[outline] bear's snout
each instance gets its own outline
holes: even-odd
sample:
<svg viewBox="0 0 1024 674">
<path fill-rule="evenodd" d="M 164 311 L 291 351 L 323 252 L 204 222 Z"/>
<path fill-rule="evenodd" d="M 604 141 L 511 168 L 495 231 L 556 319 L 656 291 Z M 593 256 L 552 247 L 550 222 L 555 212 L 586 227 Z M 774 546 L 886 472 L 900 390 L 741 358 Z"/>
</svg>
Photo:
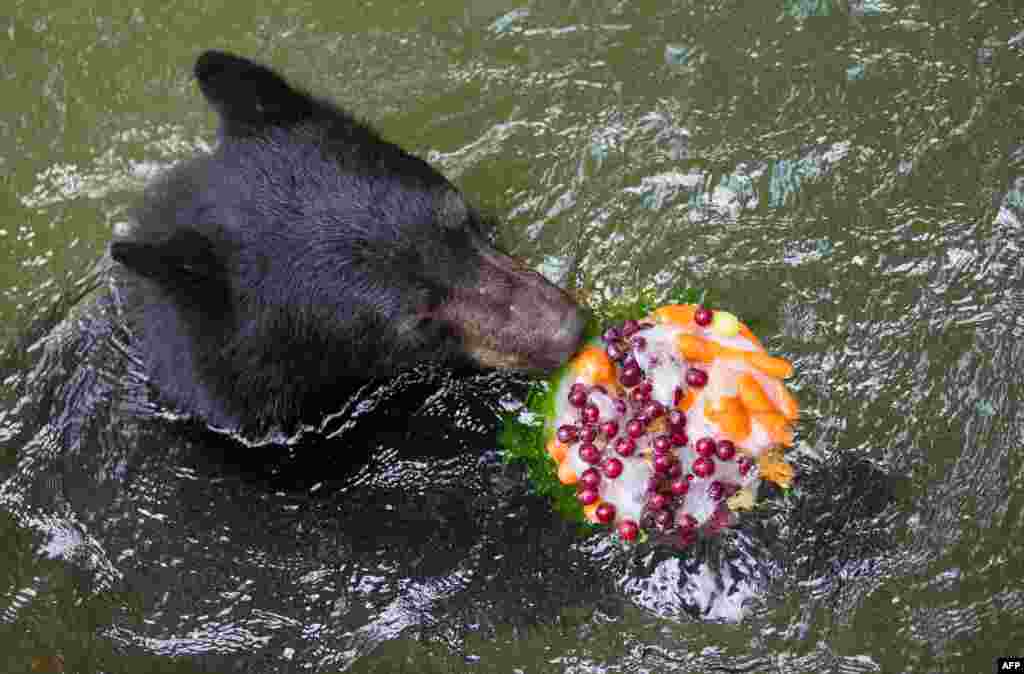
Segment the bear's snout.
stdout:
<svg viewBox="0 0 1024 674">
<path fill-rule="evenodd" d="M 524 266 L 511 257 L 488 247 L 480 250 L 481 262 L 475 283 L 455 288 L 450 298 L 438 315 L 450 323 L 462 339 L 465 352 L 481 366 L 549 373 L 564 363 L 579 347 L 587 320 L 587 312 L 576 303 L 571 296 L 538 273 Z"/>
</svg>

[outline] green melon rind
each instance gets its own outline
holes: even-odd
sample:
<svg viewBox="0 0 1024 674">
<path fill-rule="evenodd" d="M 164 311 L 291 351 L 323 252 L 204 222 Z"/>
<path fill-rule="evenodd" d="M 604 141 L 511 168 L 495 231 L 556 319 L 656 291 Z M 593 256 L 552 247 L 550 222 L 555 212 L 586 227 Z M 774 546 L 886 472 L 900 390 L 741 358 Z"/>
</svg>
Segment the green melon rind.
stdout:
<svg viewBox="0 0 1024 674">
<path fill-rule="evenodd" d="M 567 394 L 571 379 L 568 365 L 563 365 L 547 381 L 537 381 L 532 383 L 522 408 L 504 414 L 498 440 L 506 461 L 518 461 L 526 466 L 527 474 L 535 492 L 551 499 L 553 508 L 564 517 L 581 525 L 581 533 L 586 533 L 599 528 L 585 519 L 582 506 L 577 499 L 575 485 L 562 485 L 557 478 L 557 465 L 547 453 L 546 446 L 555 431 L 557 400 Z M 707 293 L 701 290 L 688 289 L 672 293 L 662 301 L 655 301 L 651 293 L 642 292 L 633 298 L 616 301 L 594 309 L 585 332 L 584 344 L 600 344 L 600 336 L 604 327 L 630 318 L 639 319 L 650 314 L 655 308 L 668 304 L 701 304 L 708 306 Z"/>
</svg>

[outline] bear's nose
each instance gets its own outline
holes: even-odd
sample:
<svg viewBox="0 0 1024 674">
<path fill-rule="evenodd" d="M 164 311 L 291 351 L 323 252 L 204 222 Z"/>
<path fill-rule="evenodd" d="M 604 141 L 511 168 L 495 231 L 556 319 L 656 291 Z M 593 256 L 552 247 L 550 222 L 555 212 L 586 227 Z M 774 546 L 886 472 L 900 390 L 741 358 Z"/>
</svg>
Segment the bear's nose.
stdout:
<svg viewBox="0 0 1024 674">
<path fill-rule="evenodd" d="M 454 288 L 450 298 L 437 312 L 438 317 L 447 320 L 461 337 L 465 353 L 482 366 L 536 372 L 550 372 L 565 363 L 579 347 L 589 315 L 570 294 L 549 281 L 542 275 L 525 267 L 514 259 L 489 247 L 481 246 L 478 271 L 472 283 Z"/>
</svg>

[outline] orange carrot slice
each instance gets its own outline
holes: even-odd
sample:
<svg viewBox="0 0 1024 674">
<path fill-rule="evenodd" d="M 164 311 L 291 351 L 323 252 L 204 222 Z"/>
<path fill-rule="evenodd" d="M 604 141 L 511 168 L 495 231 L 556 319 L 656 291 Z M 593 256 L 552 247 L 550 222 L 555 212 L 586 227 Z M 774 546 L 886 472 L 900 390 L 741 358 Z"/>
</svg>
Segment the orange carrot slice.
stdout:
<svg viewBox="0 0 1024 674">
<path fill-rule="evenodd" d="M 562 461 L 558 468 L 558 478 L 561 483 L 566 485 L 570 485 L 574 484 L 578 481 L 578 477 L 568 461 Z"/>
<path fill-rule="evenodd" d="M 747 326 L 741 322 L 740 327 L 739 334 L 752 343 L 755 347 L 761 351 L 765 350 L 763 346 L 759 340 Z"/>
<path fill-rule="evenodd" d="M 681 334 L 676 339 L 676 346 L 680 353 L 688 360 L 694 360 L 704 362 L 710 362 L 721 355 L 727 349 L 714 341 L 698 336 L 686 334 Z"/>
<path fill-rule="evenodd" d="M 775 387 L 775 396 L 778 400 L 777 404 L 779 410 L 788 421 L 793 421 L 797 419 L 799 415 L 799 403 L 798 402 L 782 381 L 773 380 L 771 385 Z"/>
<path fill-rule="evenodd" d="M 697 392 L 694 388 L 688 388 L 684 395 L 677 405 L 677 408 L 683 411 L 688 411 L 695 403 L 699 394 Z"/>
<path fill-rule="evenodd" d="M 743 373 L 736 379 L 736 384 L 740 399 L 745 407 L 752 412 L 779 412 L 774 403 L 765 392 L 754 376 L 749 373 Z"/>
<path fill-rule="evenodd" d="M 792 430 L 784 416 L 777 412 L 752 412 L 750 416 L 753 420 L 761 425 L 765 430 L 770 438 L 773 442 L 787 446 L 793 446 L 793 434 Z"/>
<path fill-rule="evenodd" d="M 688 360 L 694 360 L 702 362 L 710 362 L 717 358 L 736 358 L 742 360 L 766 374 L 780 379 L 788 377 L 793 373 L 792 365 L 784 359 L 770 356 L 763 352 L 738 349 L 723 346 L 714 341 L 690 334 L 681 334 L 676 339 L 676 346 L 681 355 Z"/>
<path fill-rule="evenodd" d="M 664 306 L 657 309 L 652 313 L 657 321 L 665 323 L 670 323 L 681 326 L 695 326 L 693 318 L 698 305 L 690 304 L 674 304 Z"/>
<path fill-rule="evenodd" d="M 767 375 L 781 379 L 791 376 L 793 372 L 793 366 L 786 360 L 781 358 L 770 356 L 764 353 L 758 352 L 742 351 L 736 350 L 736 354 L 746 362 Z"/>
<path fill-rule="evenodd" d="M 738 397 L 734 396 L 723 396 L 713 403 L 705 403 L 704 413 L 707 418 L 718 426 L 720 430 L 734 442 L 738 443 L 743 441 L 750 435 L 751 423 L 749 415 Z"/>
<path fill-rule="evenodd" d="M 561 463 L 565 457 L 568 451 L 568 446 L 557 439 L 557 437 L 552 437 L 546 447 L 547 452 L 556 463 Z"/>
<path fill-rule="evenodd" d="M 578 355 L 572 360 L 570 367 L 575 374 L 592 384 L 602 384 L 609 385 L 616 382 L 616 374 L 614 364 L 602 348 L 593 345 L 589 345 L 584 347 Z"/>
</svg>

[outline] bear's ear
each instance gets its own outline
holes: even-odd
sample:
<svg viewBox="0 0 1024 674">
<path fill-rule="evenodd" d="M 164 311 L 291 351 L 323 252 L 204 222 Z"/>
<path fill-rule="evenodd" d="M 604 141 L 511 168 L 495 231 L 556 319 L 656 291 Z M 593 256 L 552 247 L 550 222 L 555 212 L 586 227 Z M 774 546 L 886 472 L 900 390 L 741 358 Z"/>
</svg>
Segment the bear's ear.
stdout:
<svg viewBox="0 0 1024 674">
<path fill-rule="evenodd" d="M 226 272 L 224 263 L 218 256 L 211 241 L 203 235 L 191 229 L 176 230 L 168 239 L 156 242 L 146 242 L 121 239 L 113 241 L 110 246 L 111 255 L 114 260 L 131 269 L 138 274 L 158 282 L 168 288 L 191 289 L 201 286 L 204 292 L 211 291 L 216 293 L 218 288 L 225 286 Z"/>
<path fill-rule="evenodd" d="M 292 88 L 283 78 L 268 68 L 247 59 L 224 52 L 210 50 L 200 55 L 195 65 L 194 74 L 206 99 L 218 112 L 222 125 L 221 136 L 248 136 L 270 126 L 291 126 L 312 116 L 316 108 L 316 102 L 306 93 Z"/>
</svg>

